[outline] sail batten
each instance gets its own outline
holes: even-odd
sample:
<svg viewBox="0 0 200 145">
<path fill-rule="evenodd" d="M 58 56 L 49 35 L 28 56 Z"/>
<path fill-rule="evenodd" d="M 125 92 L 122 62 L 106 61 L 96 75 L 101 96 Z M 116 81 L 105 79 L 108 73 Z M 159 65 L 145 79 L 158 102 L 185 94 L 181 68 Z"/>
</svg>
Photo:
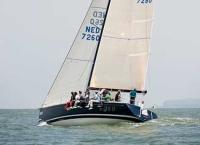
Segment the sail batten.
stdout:
<svg viewBox="0 0 200 145">
<path fill-rule="evenodd" d="M 137 38 L 133 38 L 129 37 L 131 38 L 123 37 L 112 36 L 110 35 L 111 36 L 107 35 L 103 35 L 103 36 L 108 38 L 117 39 L 130 40 L 135 40 L 148 39 L 152 39 L 149 37 Z"/>
</svg>

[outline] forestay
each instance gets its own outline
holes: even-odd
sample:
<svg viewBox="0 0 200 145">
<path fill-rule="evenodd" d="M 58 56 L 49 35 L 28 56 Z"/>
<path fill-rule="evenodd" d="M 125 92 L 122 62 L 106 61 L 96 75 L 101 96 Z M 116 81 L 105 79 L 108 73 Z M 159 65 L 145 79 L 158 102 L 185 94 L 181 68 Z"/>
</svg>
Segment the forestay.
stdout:
<svg viewBox="0 0 200 145">
<path fill-rule="evenodd" d="M 103 88 L 118 89 L 131 90 L 135 88 L 141 91 L 145 89 L 145 82 L 148 62 L 149 52 L 149 44 L 150 40 L 152 23 L 153 11 L 153 0 L 111 0 L 110 6 L 106 20 L 100 45 L 98 51 L 98 53 L 93 72 L 92 77 L 90 84 L 90 87 L 95 88 Z"/>
<path fill-rule="evenodd" d="M 108 4 L 108 0 L 93 0 L 78 33 L 72 46 L 54 82 L 51 88 L 43 105 L 43 107 L 45 107 L 60 104 L 66 102 L 67 98 L 69 100 L 72 91 L 86 90 L 90 76 L 93 64 L 96 51 L 97 45 L 99 41 L 101 30 L 103 24 L 106 11 Z"/>
</svg>

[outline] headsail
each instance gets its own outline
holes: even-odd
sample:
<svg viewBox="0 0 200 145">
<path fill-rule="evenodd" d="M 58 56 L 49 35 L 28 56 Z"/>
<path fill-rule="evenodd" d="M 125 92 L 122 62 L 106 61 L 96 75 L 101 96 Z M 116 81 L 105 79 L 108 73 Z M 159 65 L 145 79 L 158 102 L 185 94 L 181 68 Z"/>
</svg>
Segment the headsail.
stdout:
<svg viewBox="0 0 200 145">
<path fill-rule="evenodd" d="M 66 102 L 66 100 L 70 98 L 70 93 L 73 91 L 85 90 L 88 86 L 88 81 L 90 77 L 91 71 L 93 64 L 98 42 L 99 42 L 100 35 L 103 23 L 104 23 L 104 19 L 108 5 L 108 0 L 93 0 L 88 11 L 86 16 L 83 22 L 71 48 L 53 84 L 51 88 L 43 105 L 43 107 L 45 107 L 60 104 Z"/>
<path fill-rule="evenodd" d="M 145 89 L 145 82 L 148 62 L 149 52 L 149 44 L 151 33 L 152 22 L 153 12 L 153 0 L 111 0 L 110 6 L 105 24 L 100 45 L 93 73 L 91 78 L 90 85 L 91 88 L 102 88 L 119 89 L 130 90 L 134 88 L 141 91 Z"/>
</svg>

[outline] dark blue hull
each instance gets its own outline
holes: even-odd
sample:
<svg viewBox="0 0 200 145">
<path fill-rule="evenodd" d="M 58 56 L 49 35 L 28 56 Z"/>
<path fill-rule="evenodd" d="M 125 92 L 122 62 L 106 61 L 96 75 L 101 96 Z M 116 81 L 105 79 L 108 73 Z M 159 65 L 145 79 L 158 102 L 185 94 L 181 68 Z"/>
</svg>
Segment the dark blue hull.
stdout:
<svg viewBox="0 0 200 145">
<path fill-rule="evenodd" d="M 143 122 L 148 121 L 153 119 L 157 119 L 157 115 L 149 110 L 147 110 L 148 114 L 149 115 L 143 115 L 141 110 L 140 107 L 133 105 L 125 103 L 105 103 L 101 104 L 97 103 L 94 103 L 93 109 L 85 108 L 84 107 L 80 108 L 75 108 L 67 110 L 65 108 L 65 104 L 62 104 L 45 108 L 41 108 L 39 118 L 41 122 L 46 122 L 49 124 L 53 124 L 57 122 L 68 121 L 76 119 L 92 119 L 96 118 L 101 119 L 120 120 L 122 120 L 132 122 Z"/>
</svg>

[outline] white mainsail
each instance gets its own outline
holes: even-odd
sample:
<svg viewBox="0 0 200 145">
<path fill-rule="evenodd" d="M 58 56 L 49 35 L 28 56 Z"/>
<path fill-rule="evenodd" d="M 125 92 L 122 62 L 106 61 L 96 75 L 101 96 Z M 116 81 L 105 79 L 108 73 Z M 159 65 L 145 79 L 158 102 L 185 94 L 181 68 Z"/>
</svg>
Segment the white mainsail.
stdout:
<svg viewBox="0 0 200 145">
<path fill-rule="evenodd" d="M 71 92 L 73 91 L 77 91 L 81 90 L 84 91 L 88 87 L 88 83 L 94 61 L 96 51 L 100 36 L 102 27 L 103 25 L 106 12 L 108 5 L 109 0 L 93 0 L 78 33 L 70 50 L 57 76 L 46 98 L 42 107 L 46 107 L 63 103 L 68 99 L 71 97 Z"/>
<path fill-rule="evenodd" d="M 98 54 L 95 63 L 94 69 L 90 83 L 90 88 L 101 88 L 118 89 L 131 90 L 135 88 L 138 90 L 143 91 L 145 88 L 145 82 L 148 62 L 149 52 L 149 44 L 150 40 L 152 23 L 153 13 L 153 0 L 111 0 L 101 40 L 100 45 L 98 49 Z"/>
</svg>

